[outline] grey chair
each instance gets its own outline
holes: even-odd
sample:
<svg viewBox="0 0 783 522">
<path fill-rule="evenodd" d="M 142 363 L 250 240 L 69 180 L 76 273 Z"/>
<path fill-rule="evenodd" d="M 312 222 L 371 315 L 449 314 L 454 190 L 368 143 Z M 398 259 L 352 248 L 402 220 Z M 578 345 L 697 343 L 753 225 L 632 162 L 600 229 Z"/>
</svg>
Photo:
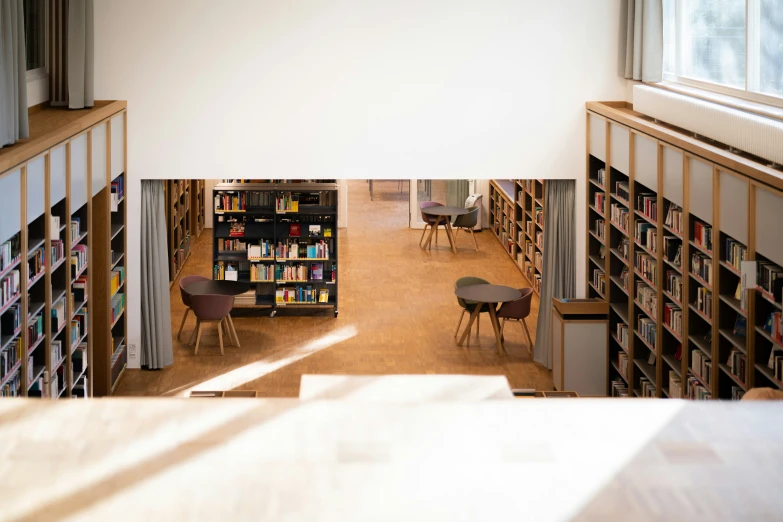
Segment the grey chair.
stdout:
<svg viewBox="0 0 783 522">
<path fill-rule="evenodd" d="M 452 225 L 452 228 L 455 229 L 455 242 L 456 240 L 456 236 L 459 230 L 464 230 L 469 231 L 474 243 L 475 251 L 478 251 L 477 242 L 474 233 L 474 229 L 477 225 L 478 219 L 478 213 L 481 208 L 477 206 L 471 208 L 469 213 L 463 215 L 457 216 Z"/>
<path fill-rule="evenodd" d="M 457 338 L 462 321 L 466 313 L 473 313 L 476 306 L 481 306 L 478 317 L 476 319 L 476 336 L 478 336 L 480 331 L 480 314 L 489 312 L 488 304 L 480 304 L 473 301 L 467 301 L 458 297 L 457 298 L 458 303 L 463 309 L 455 334 L 455 338 Z M 462 277 L 455 282 L 455 290 L 462 287 L 479 284 L 490 284 L 489 282 L 481 278 L 468 276 L 469 277 Z M 470 337 L 468 334 L 468 345 Z"/>
<path fill-rule="evenodd" d="M 527 336 L 529 346 L 529 350 L 532 354 L 533 345 L 529 331 L 525 320 L 529 315 L 531 311 L 531 305 L 533 292 L 533 288 L 520 288 L 519 291 L 523 294 L 520 298 L 514 301 L 503 303 L 496 313 L 498 319 L 502 319 L 501 328 L 501 336 L 503 336 L 503 331 L 506 320 L 513 320 L 521 323 Z"/>
<path fill-rule="evenodd" d="M 422 220 L 425 224 L 422 235 L 420 239 L 420 247 L 422 247 L 428 226 L 430 228 L 435 227 L 435 243 L 438 244 L 438 231 L 440 227 L 445 227 L 446 223 L 442 221 L 436 226 L 439 218 L 429 215 L 422 212 L 421 214 Z M 420 209 L 437 206 L 442 206 L 442 203 L 431 201 L 420 202 Z"/>
</svg>

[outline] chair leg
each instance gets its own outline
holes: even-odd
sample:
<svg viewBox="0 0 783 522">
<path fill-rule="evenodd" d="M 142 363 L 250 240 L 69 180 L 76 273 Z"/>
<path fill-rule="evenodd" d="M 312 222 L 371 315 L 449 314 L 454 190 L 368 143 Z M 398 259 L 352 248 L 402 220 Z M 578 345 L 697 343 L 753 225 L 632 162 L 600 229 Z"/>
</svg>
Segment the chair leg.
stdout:
<svg viewBox="0 0 783 522">
<path fill-rule="evenodd" d="M 437 246 L 438 242 L 438 237 L 439 227 L 440 226 L 436 225 L 435 236 L 435 243 Z"/>
<path fill-rule="evenodd" d="M 199 319 L 197 317 L 197 321 L 196 325 L 193 330 L 188 342 L 188 345 L 193 345 L 195 341 L 198 328 L 201 323 Z"/>
<path fill-rule="evenodd" d="M 231 317 L 230 314 L 227 317 L 227 322 L 231 332 L 233 336 L 233 342 L 236 347 L 239 348 L 241 347 L 236 330 Z"/>
<path fill-rule="evenodd" d="M 502 318 L 502 320 L 500 324 L 500 336 L 501 342 L 504 342 L 504 328 L 506 320 L 505 318 Z"/>
<path fill-rule="evenodd" d="M 225 322 L 225 318 L 220 320 L 220 324 L 218 326 L 218 332 L 220 349 L 221 355 L 224 355 L 224 350 L 222 332 L 222 326 Z"/>
<path fill-rule="evenodd" d="M 478 337 L 480 334 L 480 314 L 479 314 L 476 319 L 476 323 L 477 327 L 476 336 Z"/>
<path fill-rule="evenodd" d="M 424 239 L 426 234 L 427 228 L 430 225 L 426 224 L 425 225 L 422 235 L 420 239 L 420 247 L 422 247 Z"/>
<path fill-rule="evenodd" d="M 187 307 L 183 316 L 177 335 L 177 340 L 180 340 L 180 337 L 187 318 L 189 311 L 190 313 L 190 309 L 191 308 Z"/>
<path fill-rule="evenodd" d="M 466 309 L 463 309 L 462 313 L 459 320 L 457 328 L 455 332 L 455 336 L 453 337 L 457 338 L 459 331 L 459 329 L 463 320 L 464 316 L 466 312 Z"/>
<path fill-rule="evenodd" d="M 197 328 L 197 334 L 194 355 L 197 355 L 200 342 L 201 335 L 202 323 L 199 321 Z"/>
<path fill-rule="evenodd" d="M 478 247 L 475 235 L 473 229 L 469 229 L 469 230 L 474 243 L 475 250 L 476 252 L 478 251 Z"/>
<path fill-rule="evenodd" d="M 521 321 L 528 339 L 529 346 L 529 350 L 532 354 L 533 349 L 533 345 L 532 340 L 525 320 L 524 317 Z"/>
</svg>

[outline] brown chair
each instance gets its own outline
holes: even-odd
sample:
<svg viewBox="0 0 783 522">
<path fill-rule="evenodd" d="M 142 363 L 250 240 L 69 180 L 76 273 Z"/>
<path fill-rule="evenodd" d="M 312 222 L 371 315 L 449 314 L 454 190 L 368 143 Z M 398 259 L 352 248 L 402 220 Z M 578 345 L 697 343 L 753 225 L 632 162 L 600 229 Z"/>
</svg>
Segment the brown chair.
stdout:
<svg viewBox="0 0 783 522">
<path fill-rule="evenodd" d="M 533 288 L 522 288 L 518 290 L 523 294 L 520 298 L 514 301 L 503 303 L 496 313 L 497 318 L 503 319 L 501 326 L 501 338 L 503 335 L 503 330 L 506 320 L 513 320 L 521 323 L 524 328 L 529 344 L 529 350 L 532 354 L 533 345 L 525 319 L 530 314 Z"/>
<path fill-rule="evenodd" d="M 181 277 L 179 284 L 180 292 L 182 301 L 186 308 L 182 321 L 177 334 L 177 339 L 179 340 L 185 323 L 189 312 L 191 311 L 191 303 L 190 299 L 191 295 L 185 290 L 186 287 L 194 283 L 204 281 L 209 281 L 209 278 L 197 275 L 193 275 L 189 276 Z"/>
<path fill-rule="evenodd" d="M 203 295 L 191 295 L 190 298 L 192 309 L 197 319 L 197 335 L 194 355 L 197 355 L 198 351 L 203 323 L 208 322 L 218 322 L 218 332 L 221 355 L 224 355 L 223 338 L 222 333 L 224 326 L 229 334 L 229 340 L 231 339 L 230 328 L 227 318 L 232 310 L 234 302 L 234 296 L 228 295 L 205 294 Z"/>
</svg>

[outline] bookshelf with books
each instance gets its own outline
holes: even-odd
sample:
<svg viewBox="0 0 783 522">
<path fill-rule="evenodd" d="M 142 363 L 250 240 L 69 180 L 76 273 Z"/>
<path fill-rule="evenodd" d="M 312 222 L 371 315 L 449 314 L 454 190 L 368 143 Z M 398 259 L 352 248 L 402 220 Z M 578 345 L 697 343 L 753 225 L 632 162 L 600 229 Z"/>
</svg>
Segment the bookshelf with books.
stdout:
<svg viewBox="0 0 783 522">
<path fill-rule="evenodd" d="M 193 208 L 194 201 L 193 188 L 197 186 L 197 181 L 185 180 L 167 180 L 165 184 L 166 204 L 166 214 L 168 235 L 170 286 L 175 281 L 189 257 L 191 252 L 191 243 L 194 238 L 192 231 L 196 219 L 194 215 L 198 210 Z"/>
<path fill-rule="evenodd" d="M 489 220 L 490 228 L 509 256 L 515 260 L 519 249 L 516 222 L 515 185 L 514 180 L 490 180 L 489 199 L 490 203 Z"/>
<path fill-rule="evenodd" d="M 213 278 L 251 283 L 251 292 L 237 298 L 236 306 L 272 308 L 272 316 L 281 307 L 333 308 L 335 318 L 338 314 L 337 183 L 256 183 L 222 183 L 214 186 L 212 198 L 215 225 L 213 247 Z"/>
<path fill-rule="evenodd" d="M 191 204 L 190 202 L 191 214 L 190 230 L 195 241 L 199 238 L 205 227 L 206 197 L 206 188 L 204 180 L 191 180 L 190 184 Z"/>
<path fill-rule="evenodd" d="M 607 348 L 611 363 L 606 394 L 623 395 L 617 391 L 627 385 L 631 394 L 676 398 L 738 400 L 752 387 L 767 386 L 783 390 L 783 294 L 783 244 L 780 240 L 779 223 L 783 222 L 783 172 L 760 163 L 692 140 L 683 142 L 684 133 L 642 118 L 625 106 L 590 102 L 588 106 L 587 181 L 587 261 L 590 268 L 602 264 L 610 274 L 608 297 L 597 293 L 591 272 L 587 273 L 586 293 L 591 296 L 610 300 L 610 339 Z M 608 233 L 595 204 L 606 201 L 595 194 L 602 187 L 597 174 L 599 167 L 609 170 L 609 186 L 615 194 L 616 181 L 624 181 L 626 174 L 614 164 L 605 165 L 604 158 L 628 158 L 630 241 L 624 242 L 623 214 L 619 206 L 606 218 L 612 229 Z M 626 319 L 633 321 L 635 339 L 626 355 L 623 343 Z M 609 237 L 609 262 L 599 256 L 604 237 Z M 631 259 L 631 277 L 614 275 Z M 627 128 L 631 135 L 627 140 L 618 130 Z M 612 195 L 610 203 L 625 203 Z"/>
<path fill-rule="evenodd" d="M 88 298 L 101 287 L 93 281 L 100 268 L 93 256 L 95 250 L 109 250 L 109 241 L 101 242 L 94 226 L 93 207 L 104 193 L 110 205 L 109 193 L 123 190 L 110 182 L 109 173 L 125 162 L 125 102 L 102 102 L 95 107 L 73 115 L 77 124 L 47 129 L 46 139 L 33 136 L 25 145 L 25 154 L 14 154 L 17 145 L 0 150 L 0 205 L 5 210 L 0 225 L 0 368 L 0 396 L 20 396 L 56 399 L 89 397 L 93 395 L 92 382 L 93 372 L 92 347 L 100 319 L 93 320 L 93 306 Z"/>
</svg>

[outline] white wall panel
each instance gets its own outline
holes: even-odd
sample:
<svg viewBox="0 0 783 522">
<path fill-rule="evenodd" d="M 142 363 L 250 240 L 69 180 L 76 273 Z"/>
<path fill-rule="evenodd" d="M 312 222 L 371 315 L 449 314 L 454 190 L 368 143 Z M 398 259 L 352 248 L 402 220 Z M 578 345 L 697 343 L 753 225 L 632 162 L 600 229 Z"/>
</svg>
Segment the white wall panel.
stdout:
<svg viewBox="0 0 783 522">
<path fill-rule="evenodd" d="M 651 190 L 657 192 L 657 176 L 658 168 L 657 141 L 639 134 L 634 134 L 634 144 L 635 150 L 634 167 L 634 180 L 640 183 Z"/>
<path fill-rule="evenodd" d="M 606 160 L 606 120 L 603 118 L 594 114 L 588 114 L 589 122 L 590 148 L 590 154 L 599 159 L 605 162 Z"/>
<path fill-rule="evenodd" d="M 748 242 L 748 195 L 749 185 L 746 178 L 740 178 L 727 172 L 719 171 L 720 179 L 720 202 L 719 206 L 720 216 L 719 227 L 721 231 L 747 246 Z"/>
<path fill-rule="evenodd" d="M 124 130 L 125 112 L 111 119 L 111 179 L 113 180 L 124 172 Z"/>
<path fill-rule="evenodd" d="M 94 196 L 106 186 L 106 166 L 107 128 L 105 123 L 93 128 L 92 133 L 92 195 Z"/>
<path fill-rule="evenodd" d="M 683 154 L 679 150 L 664 146 L 663 149 L 663 179 L 664 197 L 670 201 L 682 207 L 683 205 Z"/>
<path fill-rule="evenodd" d="M 66 197 L 66 145 L 64 144 L 53 149 L 50 154 L 50 199 L 53 206 Z"/>
<path fill-rule="evenodd" d="M 4 242 L 20 231 L 21 211 L 20 203 L 21 201 L 21 170 L 15 170 L 0 177 L 0 207 L 2 210 L 2 219 L 0 219 L 0 242 Z"/>
<path fill-rule="evenodd" d="M 611 154 L 610 166 L 629 176 L 630 174 L 630 151 L 629 130 L 617 124 L 610 123 L 610 156 Z"/>
<path fill-rule="evenodd" d="M 28 224 L 44 214 L 45 210 L 45 156 L 41 156 L 27 164 L 27 218 Z"/>
<path fill-rule="evenodd" d="M 690 205 L 690 212 L 695 215 L 701 220 L 711 225 L 713 217 L 713 165 L 696 158 L 690 157 L 689 162 L 690 181 L 689 185 Z"/>
<path fill-rule="evenodd" d="M 88 188 L 87 179 L 87 137 L 86 133 L 79 136 L 71 141 L 71 212 L 75 212 L 87 202 L 87 192 Z"/>
<path fill-rule="evenodd" d="M 783 197 L 780 193 L 767 190 L 757 187 L 756 192 L 756 252 L 779 265 L 783 266 Z"/>
</svg>

